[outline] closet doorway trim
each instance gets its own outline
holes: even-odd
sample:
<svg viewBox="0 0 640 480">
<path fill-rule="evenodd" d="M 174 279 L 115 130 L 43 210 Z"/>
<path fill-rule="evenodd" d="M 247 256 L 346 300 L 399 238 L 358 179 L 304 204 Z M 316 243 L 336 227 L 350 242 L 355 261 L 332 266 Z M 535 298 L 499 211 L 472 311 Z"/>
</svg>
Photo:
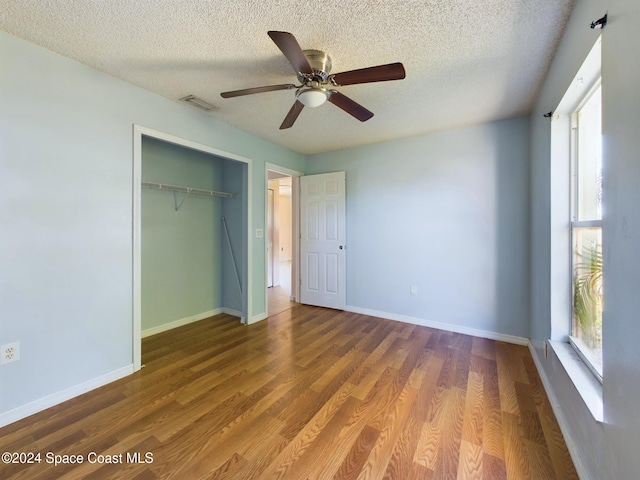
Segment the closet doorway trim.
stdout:
<svg viewBox="0 0 640 480">
<path fill-rule="evenodd" d="M 252 160 L 248 158 L 203 144 L 138 125 L 134 124 L 133 129 L 133 224 L 133 293 L 133 319 L 132 332 L 133 342 L 132 347 L 134 371 L 138 371 L 142 367 L 141 358 L 142 323 L 141 298 L 141 230 L 142 162 L 142 138 L 145 136 L 217 156 L 225 159 L 237 161 L 247 164 L 247 253 L 247 289 L 244 301 L 245 321 L 249 323 L 252 316 L 252 286 L 250 280 L 252 276 L 253 255 L 252 236 L 252 217 L 251 213 L 252 197 Z"/>
</svg>

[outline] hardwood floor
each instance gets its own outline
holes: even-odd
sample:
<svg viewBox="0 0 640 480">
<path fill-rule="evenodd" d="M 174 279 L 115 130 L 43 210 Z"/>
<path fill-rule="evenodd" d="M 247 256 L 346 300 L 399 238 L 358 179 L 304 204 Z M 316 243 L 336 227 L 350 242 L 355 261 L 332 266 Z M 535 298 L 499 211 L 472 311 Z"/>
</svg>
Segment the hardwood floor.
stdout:
<svg viewBox="0 0 640 480">
<path fill-rule="evenodd" d="M 290 300 L 291 296 L 291 276 L 292 268 L 291 261 L 281 261 L 277 263 L 278 273 L 279 271 L 278 279 L 279 285 L 272 286 L 267 289 L 268 305 L 268 312 L 269 316 L 272 316 L 290 308 L 296 304 Z"/>
<path fill-rule="evenodd" d="M 463 479 L 539 478 L 578 479 L 528 348 L 345 312 L 298 305 L 253 326 L 241 326 L 235 318 L 222 315 L 144 339 L 142 371 L 0 430 L 0 452 L 41 452 L 41 463 L 0 465 L 0 478 L 33 479 L 69 478 L 168 479 Z M 83 455 L 83 464 L 47 464 L 47 451 L 55 455 Z"/>
<path fill-rule="evenodd" d="M 267 292 L 268 300 L 268 312 L 269 316 L 275 315 L 291 308 L 295 306 L 295 302 L 291 301 L 289 292 L 280 286 L 269 287 Z"/>
</svg>

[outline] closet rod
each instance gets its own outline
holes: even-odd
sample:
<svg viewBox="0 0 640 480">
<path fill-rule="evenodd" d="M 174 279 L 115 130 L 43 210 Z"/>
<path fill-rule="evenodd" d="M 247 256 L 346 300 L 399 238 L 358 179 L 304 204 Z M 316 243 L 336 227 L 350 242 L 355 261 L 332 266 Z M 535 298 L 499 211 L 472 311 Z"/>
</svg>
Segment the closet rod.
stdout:
<svg viewBox="0 0 640 480">
<path fill-rule="evenodd" d="M 202 189 L 187 187 L 164 184 L 146 182 L 142 182 L 142 186 L 145 188 L 149 188 L 153 189 L 164 190 L 189 194 L 204 195 L 206 196 L 232 198 L 235 194 L 224 192 L 214 191 Z"/>
</svg>

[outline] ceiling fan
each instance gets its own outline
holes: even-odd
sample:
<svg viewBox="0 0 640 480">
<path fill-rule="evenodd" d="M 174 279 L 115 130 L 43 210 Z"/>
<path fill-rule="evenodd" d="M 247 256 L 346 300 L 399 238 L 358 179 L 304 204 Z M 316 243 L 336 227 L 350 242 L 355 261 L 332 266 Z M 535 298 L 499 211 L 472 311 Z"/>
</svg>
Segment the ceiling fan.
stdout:
<svg viewBox="0 0 640 480">
<path fill-rule="evenodd" d="M 331 59 L 326 53 L 318 50 L 302 50 L 292 33 L 276 31 L 269 31 L 268 35 L 274 42 L 295 69 L 300 85 L 290 84 L 271 85 L 225 92 L 221 93 L 222 98 L 229 98 L 253 94 L 282 90 L 296 89 L 296 101 L 281 124 L 280 129 L 291 128 L 304 107 L 317 107 L 328 101 L 340 108 L 362 122 L 371 119 L 373 113 L 343 94 L 332 88 L 347 85 L 405 79 L 405 71 L 402 63 L 394 63 L 353 70 L 334 74 L 330 74 L 332 64 Z"/>
</svg>

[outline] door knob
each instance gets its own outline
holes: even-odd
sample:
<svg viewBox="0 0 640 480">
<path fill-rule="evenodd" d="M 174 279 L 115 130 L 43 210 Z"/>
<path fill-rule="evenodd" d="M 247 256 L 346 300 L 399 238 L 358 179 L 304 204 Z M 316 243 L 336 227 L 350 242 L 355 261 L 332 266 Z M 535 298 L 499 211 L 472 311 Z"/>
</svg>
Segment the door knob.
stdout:
<svg viewBox="0 0 640 480">
<path fill-rule="evenodd" d="M 340 250 L 343 250 L 344 248 L 343 244 L 342 246 L 341 244 L 339 247 Z"/>
</svg>

